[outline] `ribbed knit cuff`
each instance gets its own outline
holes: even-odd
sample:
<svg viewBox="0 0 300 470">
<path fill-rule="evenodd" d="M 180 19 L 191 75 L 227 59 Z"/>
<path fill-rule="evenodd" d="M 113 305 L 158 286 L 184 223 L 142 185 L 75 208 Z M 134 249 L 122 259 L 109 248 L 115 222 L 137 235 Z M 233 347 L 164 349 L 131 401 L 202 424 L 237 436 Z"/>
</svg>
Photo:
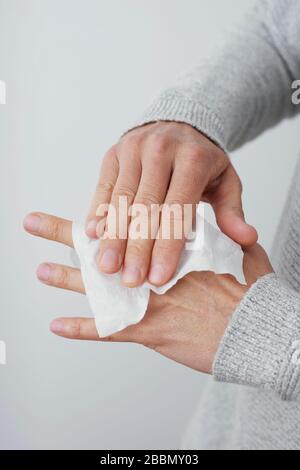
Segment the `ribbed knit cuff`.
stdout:
<svg viewBox="0 0 300 470">
<path fill-rule="evenodd" d="M 225 144 L 225 133 L 222 125 L 219 119 L 215 113 L 199 103 L 182 98 L 173 97 L 157 98 L 146 110 L 140 118 L 129 127 L 123 135 L 134 128 L 153 122 L 162 121 L 170 121 L 181 122 L 189 124 L 204 134 L 224 150 L 226 151 Z"/>
<path fill-rule="evenodd" d="M 222 340 L 214 362 L 213 372 L 214 378 L 218 381 L 247 385 L 275 391 L 284 400 L 300 400 L 300 296 L 282 283 L 274 273 L 259 279 L 250 289 L 235 312 Z"/>
</svg>

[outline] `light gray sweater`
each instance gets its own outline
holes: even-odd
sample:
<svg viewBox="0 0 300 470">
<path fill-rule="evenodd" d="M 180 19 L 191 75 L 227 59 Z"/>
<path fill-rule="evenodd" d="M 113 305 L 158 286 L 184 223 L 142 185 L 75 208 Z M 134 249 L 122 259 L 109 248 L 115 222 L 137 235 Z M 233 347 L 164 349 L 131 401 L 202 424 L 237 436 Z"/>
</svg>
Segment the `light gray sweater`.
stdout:
<svg viewBox="0 0 300 470">
<path fill-rule="evenodd" d="M 300 449 L 300 309 L 300 166 L 299 162 L 279 229 L 274 248 L 276 274 L 263 277 L 252 287 L 234 314 L 220 346 L 214 365 L 214 378 L 203 391 L 198 410 L 184 438 L 184 449 Z M 231 151 L 257 136 L 286 117 L 291 117 L 300 111 L 300 106 L 292 103 L 292 82 L 300 79 L 300 0 L 259 0 L 257 4 L 214 57 L 205 61 L 158 96 L 133 127 L 152 121 L 168 120 L 188 123 L 207 135 L 227 151 Z"/>
</svg>

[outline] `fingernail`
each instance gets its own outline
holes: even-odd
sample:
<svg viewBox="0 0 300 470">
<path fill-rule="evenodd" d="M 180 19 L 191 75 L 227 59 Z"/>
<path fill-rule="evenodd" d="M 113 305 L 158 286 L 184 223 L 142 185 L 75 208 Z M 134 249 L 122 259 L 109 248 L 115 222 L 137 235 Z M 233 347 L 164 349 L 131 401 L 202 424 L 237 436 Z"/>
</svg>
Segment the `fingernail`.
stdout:
<svg viewBox="0 0 300 470">
<path fill-rule="evenodd" d="M 113 249 L 109 248 L 104 251 L 99 263 L 100 269 L 104 270 L 105 271 L 111 271 L 117 269 L 119 266 L 119 256 L 117 252 Z"/>
<path fill-rule="evenodd" d="M 127 268 L 126 266 L 122 274 L 122 281 L 126 284 L 135 284 L 139 282 L 141 278 L 141 272 L 139 268 L 137 267 L 132 266 L 128 266 Z"/>
<path fill-rule="evenodd" d="M 62 321 L 57 319 L 55 320 L 53 320 L 50 325 L 50 329 L 53 333 L 58 334 L 60 334 L 64 332 L 64 326 Z"/>
<path fill-rule="evenodd" d="M 41 221 L 41 217 L 40 216 L 31 214 L 26 217 L 24 221 L 24 228 L 29 231 L 36 232 L 39 230 L 40 225 Z"/>
<path fill-rule="evenodd" d="M 46 263 L 44 263 L 39 266 L 37 270 L 37 276 L 40 281 L 44 282 L 48 282 L 49 280 L 52 269 L 50 265 Z"/>
<path fill-rule="evenodd" d="M 98 221 L 94 219 L 92 220 L 91 220 L 87 223 L 86 228 L 87 235 L 94 238 L 95 237 L 97 237 L 96 228 L 97 230 Z"/>
<path fill-rule="evenodd" d="M 155 284 L 160 284 L 164 281 L 165 277 L 165 270 L 162 265 L 159 264 L 152 266 L 149 275 L 149 279 L 150 283 Z"/>
</svg>

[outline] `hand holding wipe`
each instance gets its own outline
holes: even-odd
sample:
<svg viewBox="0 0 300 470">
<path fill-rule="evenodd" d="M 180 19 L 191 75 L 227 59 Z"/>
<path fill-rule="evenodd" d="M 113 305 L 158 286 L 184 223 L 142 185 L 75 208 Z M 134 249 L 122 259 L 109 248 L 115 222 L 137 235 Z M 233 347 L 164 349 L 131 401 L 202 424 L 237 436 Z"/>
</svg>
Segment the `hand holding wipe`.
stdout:
<svg viewBox="0 0 300 470">
<path fill-rule="evenodd" d="M 80 262 L 82 277 L 89 303 L 95 318 L 96 327 L 100 337 L 105 337 L 122 330 L 129 326 L 137 323 L 142 320 L 146 312 L 151 291 L 161 295 L 166 292 L 188 273 L 198 271 L 211 271 L 217 274 L 231 274 L 241 283 L 245 283 L 243 271 L 243 252 L 240 246 L 210 224 L 198 214 L 196 224 L 196 235 L 192 241 L 187 243 L 186 248 L 183 250 L 177 270 L 173 278 L 163 286 L 157 287 L 146 282 L 141 286 L 134 288 L 125 287 L 121 282 L 121 273 L 109 275 L 101 273 L 98 268 L 96 258 L 99 247 L 99 241 L 88 237 L 85 232 L 83 224 L 73 223 L 72 232 L 74 247 L 79 258 Z"/>
</svg>

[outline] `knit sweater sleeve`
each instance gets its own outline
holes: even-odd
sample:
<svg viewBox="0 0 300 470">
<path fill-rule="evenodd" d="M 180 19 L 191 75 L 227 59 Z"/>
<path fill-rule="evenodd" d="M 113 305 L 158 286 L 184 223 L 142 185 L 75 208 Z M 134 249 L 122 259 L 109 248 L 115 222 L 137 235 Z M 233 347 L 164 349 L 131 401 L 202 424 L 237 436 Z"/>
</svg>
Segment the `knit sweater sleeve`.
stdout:
<svg viewBox="0 0 300 470">
<path fill-rule="evenodd" d="M 300 295 L 282 282 L 275 273 L 259 279 L 250 289 L 235 312 L 223 338 L 216 356 L 213 371 L 214 378 L 218 381 L 234 383 L 257 387 L 277 393 L 283 400 L 294 401 L 300 401 Z"/>
<path fill-rule="evenodd" d="M 183 122 L 190 124 L 205 134 L 227 151 L 234 150 L 286 117 L 290 117 L 300 111 L 300 105 L 294 105 L 291 98 L 293 93 L 292 85 L 297 86 L 296 80 L 300 80 L 300 0 L 258 0 L 255 7 L 248 13 L 242 24 L 238 25 L 221 47 L 212 57 L 204 60 L 190 72 L 178 79 L 172 86 L 160 92 L 143 114 L 130 128 L 161 120 Z"/>
</svg>

